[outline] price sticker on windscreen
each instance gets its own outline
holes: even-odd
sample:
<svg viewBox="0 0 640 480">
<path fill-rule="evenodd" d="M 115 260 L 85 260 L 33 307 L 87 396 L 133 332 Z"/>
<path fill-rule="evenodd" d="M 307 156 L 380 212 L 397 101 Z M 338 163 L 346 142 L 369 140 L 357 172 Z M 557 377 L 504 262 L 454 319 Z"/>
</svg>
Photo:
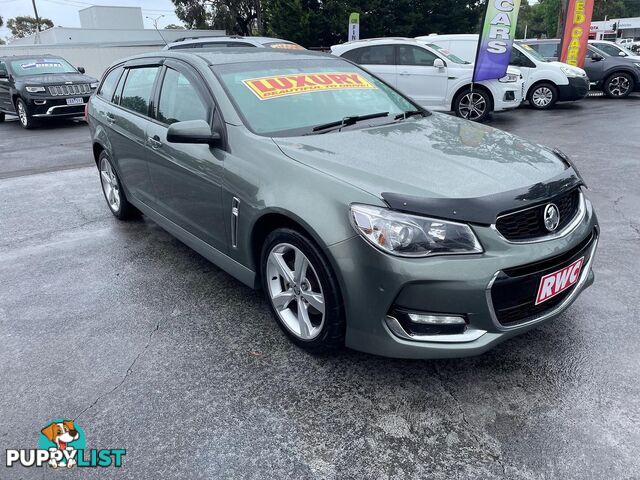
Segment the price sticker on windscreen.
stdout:
<svg viewBox="0 0 640 480">
<path fill-rule="evenodd" d="M 332 90 L 363 89 L 376 89 L 378 88 L 358 73 L 341 73 L 309 73 L 271 76 L 245 80 L 243 82 L 259 99 L 264 100 L 305 93 Z"/>
</svg>

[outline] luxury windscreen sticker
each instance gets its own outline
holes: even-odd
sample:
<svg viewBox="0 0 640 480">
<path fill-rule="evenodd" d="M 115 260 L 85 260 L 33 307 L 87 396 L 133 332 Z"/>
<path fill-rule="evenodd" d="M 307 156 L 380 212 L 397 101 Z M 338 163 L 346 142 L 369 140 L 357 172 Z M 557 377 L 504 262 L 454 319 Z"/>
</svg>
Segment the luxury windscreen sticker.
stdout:
<svg viewBox="0 0 640 480">
<path fill-rule="evenodd" d="M 357 73 L 341 73 L 311 73 L 271 76 L 245 80 L 243 82 L 260 100 L 264 100 L 292 95 L 319 91 L 353 89 L 376 89 L 377 87 L 371 83 L 361 75 Z"/>
</svg>

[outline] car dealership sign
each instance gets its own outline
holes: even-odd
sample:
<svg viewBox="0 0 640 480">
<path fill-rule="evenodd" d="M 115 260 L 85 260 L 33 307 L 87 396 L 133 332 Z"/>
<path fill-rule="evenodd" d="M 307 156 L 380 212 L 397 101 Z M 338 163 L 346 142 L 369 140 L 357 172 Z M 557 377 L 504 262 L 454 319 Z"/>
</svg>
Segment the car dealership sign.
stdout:
<svg viewBox="0 0 640 480">
<path fill-rule="evenodd" d="M 587 50 L 588 41 L 594 4 L 594 0 L 570 0 L 568 6 L 567 13 L 562 40 L 562 45 L 560 61 L 578 67 L 583 67 Z"/>
<path fill-rule="evenodd" d="M 487 5 L 483 27 L 480 37 L 476 57 L 473 80 L 475 82 L 486 80 L 504 78 L 510 60 L 520 4 L 520 0 L 490 0 Z"/>
</svg>

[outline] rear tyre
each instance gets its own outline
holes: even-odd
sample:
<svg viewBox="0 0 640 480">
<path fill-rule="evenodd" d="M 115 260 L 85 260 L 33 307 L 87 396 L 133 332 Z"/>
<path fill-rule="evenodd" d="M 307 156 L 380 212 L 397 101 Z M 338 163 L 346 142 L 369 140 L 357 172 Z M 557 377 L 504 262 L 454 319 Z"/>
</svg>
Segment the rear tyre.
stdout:
<svg viewBox="0 0 640 480">
<path fill-rule="evenodd" d="M 558 95 L 557 88 L 553 85 L 549 83 L 543 83 L 535 86 L 529 91 L 528 96 L 529 103 L 534 109 L 545 110 L 554 106 L 558 99 Z"/>
<path fill-rule="evenodd" d="M 467 88 L 458 95 L 454 102 L 454 112 L 459 117 L 478 122 L 482 122 L 486 119 L 493 108 L 492 101 L 489 94 L 482 90 L 476 89 L 472 92 L 470 88 Z"/>
<path fill-rule="evenodd" d="M 139 211 L 132 205 L 127 200 L 124 190 L 122 189 L 120 180 L 115 170 L 107 153 L 104 151 L 100 153 L 98 160 L 98 166 L 103 193 L 108 206 L 112 214 L 120 220 L 128 220 L 139 216 Z"/>
<path fill-rule="evenodd" d="M 262 285 L 274 315 L 279 325 L 292 342 L 311 353 L 323 353 L 333 351 L 344 345 L 345 319 L 342 298 L 337 280 L 328 262 L 318 247 L 303 234 L 288 228 L 281 228 L 275 230 L 268 235 L 263 245 L 261 256 L 261 269 Z"/>
<path fill-rule="evenodd" d="M 629 74 L 622 72 L 615 73 L 608 77 L 604 85 L 604 92 L 607 97 L 612 98 L 625 98 L 635 89 L 634 80 Z"/>
<path fill-rule="evenodd" d="M 19 98 L 16 101 L 16 112 L 18 116 L 21 126 L 26 129 L 31 129 L 35 127 L 36 123 L 26 103 L 23 99 Z"/>
</svg>

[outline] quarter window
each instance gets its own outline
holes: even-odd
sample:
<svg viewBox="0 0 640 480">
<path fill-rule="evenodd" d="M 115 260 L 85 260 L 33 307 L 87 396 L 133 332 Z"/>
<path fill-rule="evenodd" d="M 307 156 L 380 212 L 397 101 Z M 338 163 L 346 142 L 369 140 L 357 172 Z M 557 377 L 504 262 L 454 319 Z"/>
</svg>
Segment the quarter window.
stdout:
<svg viewBox="0 0 640 480">
<path fill-rule="evenodd" d="M 401 65 L 424 66 L 433 66 L 435 60 L 437 56 L 426 49 L 408 45 L 400 45 L 399 48 L 398 64 Z"/>
<path fill-rule="evenodd" d="M 101 85 L 97 95 L 103 97 L 106 101 L 111 101 L 116 88 L 117 83 L 122 73 L 123 68 L 119 67 L 111 71 L 104 80 Z"/>
<path fill-rule="evenodd" d="M 122 97 L 120 100 L 120 105 L 126 108 L 145 115 L 148 115 L 150 101 L 154 83 L 159 67 L 143 67 L 141 68 L 134 68 L 130 69 L 122 92 Z"/>
<path fill-rule="evenodd" d="M 158 120 L 167 124 L 171 124 L 176 122 L 201 119 L 207 121 L 208 119 L 208 111 L 197 90 L 187 77 L 173 69 L 167 69 L 162 85 L 158 109 Z"/>
<path fill-rule="evenodd" d="M 395 65 L 394 52 L 394 45 L 379 45 L 377 46 L 365 47 L 346 52 L 341 56 L 356 63 L 366 65 Z"/>
</svg>

